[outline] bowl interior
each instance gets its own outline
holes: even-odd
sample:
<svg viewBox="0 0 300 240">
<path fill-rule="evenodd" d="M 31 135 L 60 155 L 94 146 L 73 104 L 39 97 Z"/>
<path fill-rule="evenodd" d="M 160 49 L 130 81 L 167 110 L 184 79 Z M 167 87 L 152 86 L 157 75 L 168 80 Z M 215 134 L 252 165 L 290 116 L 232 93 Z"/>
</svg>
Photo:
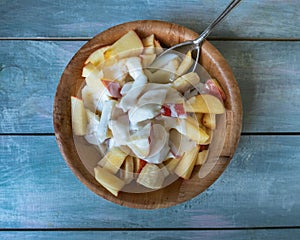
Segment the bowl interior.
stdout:
<svg viewBox="0 0 300 240">
<path fill-rule="evenodd" d="M 70 96 L 75 96 L 85 80 L 81 75 L 85 59 L 94 51 L 100 47 L 113 43 L 130 30 L 135 30 L 140 37 L 145 37 L 153 33 L 160 42 L 167 47 L 183 41 L 193 39 L 197 37 L 196 33 L 184 27 L 170 23 L 159 21 L 146 20 L 126 23 L 111 28 L 97 35 L 85 44 L 74 56 L 65 69 L 60 80 L 55 97 L 53 117 L 55 133 L 58 145 L 65 160 L 76 176 L 90 189 L 100 196 L 117 204 L 135 208 L 139 208 L 150 209 L 168 207 L 189 200 L 205 190 L 219 177 L 224 170 L 231 159 L 237 146 L 241 132 L 242 116 L 242 111 L 240 94 L 239 89 L 232 72 L 222 55 L 206 40 L 202 46 L 202 50 L 200 60 L 201 65 L 206 69 L 210 76 L 217 79 L 224 90 L 226 95 L 225 107 L 227 113 L 222 115 L 217 120 L 219 124 L 214 134 L 213 141 L 210 146 L 210 152 L 206 163 L 192 175 L 191 179 L 186 181 L 179 179 L 162 189 L 155 191 L 143 193 L 133 193 L 121 192 L 117 198 L 112 195 L 96 181 L 91 173 L 91 169 L 86 168 L 78 154 L 73 137 L 71 123 L 71 109 Z"/>
</svg>

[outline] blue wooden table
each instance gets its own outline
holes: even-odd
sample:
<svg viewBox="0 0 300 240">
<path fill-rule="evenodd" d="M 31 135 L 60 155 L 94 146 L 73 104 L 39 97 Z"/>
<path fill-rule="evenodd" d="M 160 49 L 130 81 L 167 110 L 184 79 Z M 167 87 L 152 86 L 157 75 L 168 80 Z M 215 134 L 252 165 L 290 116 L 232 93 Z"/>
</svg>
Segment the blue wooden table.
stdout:
<svg viewBox="0 0 300 240">
<path fill-rule="evenodd" d="M 300 19 L 300 0 L 266 0 L 244 0 L 212 34 L 209 39 L 219 50 L 231 66 L 241 90 L 244 112 L 242 137 L 236 153 L 230 164 L 221 177 L 206 191 L 192 200 L 171 208 L 156 210 L 139 210 L 122 207 L 102 199 L 83 186 L 66 165 L 56 145 L 52 122 L 52 109 L 55 91 L 61 74 L 74 53 L 94 35 L 116 24 L 139 19 L 158 19 L 180 24 L 200 33 L 228 4 L 229 0 L 148 1 L 110 0 L 95 1 L 85 0 L 49 1 L 19 0 L 0 0 L 0 194 L 0 239 L 200 239 L 300 239 Z"/>
</svg>

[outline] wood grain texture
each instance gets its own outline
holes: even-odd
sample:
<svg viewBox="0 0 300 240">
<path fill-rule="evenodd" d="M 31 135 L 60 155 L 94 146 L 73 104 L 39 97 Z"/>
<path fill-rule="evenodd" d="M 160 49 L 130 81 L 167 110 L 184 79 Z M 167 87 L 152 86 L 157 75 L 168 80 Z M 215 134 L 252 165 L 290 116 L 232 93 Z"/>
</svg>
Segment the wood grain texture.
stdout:
<svg viewBox="0 0 300 240">
<path fill-rule="evenodd" d="M 300 99 L 300 42 L 296 42 L 224 41 L 212 41 L 226 59 L 232 68 L 235 75 L 241 91 L 244 112 L 243 121 L 243 132 L 300 132 L 300 103 L 292 99 Z M 1 98 L 0 105 L 0 133 L 46 133 L 53 132 L 52 121 L 52 109 L 57 83 L 67 63 L 75 53 L 85 42 L 77 41 L 0 41 L 0 94 Z"/>
<path fill-rule="evenodd" d="M 290 226 L 300 226 L 300 193 L 299 182 L 300 136 L 242 136 L 238 149 L 232 161 L 221 177 L 206 191 L 192 200 L 180 205 L 170 208 L 150 211 L 142 210 L 135 210 L 117 205 L 104 200 L 91 192 L 74 176 L 63 160 L 52 136 L 36 137 L 0 136 L 0 228 L 165 228 L 246 227 Z"/>
<path fill-rule="evenodd" d="M 205 1 L 189 0 L 184 2 L 168 0 L 164 1 L 154 0 L 152 1 L 140 0 L 132 2 L 127 0 L 104 0 L 99 3 L 91 0 L 49 1 L 40 1 L 38 5 L 34 0 L 20 0 L 14 1 L 6 0 L 2 0 L 0 11 L 0 37 L 4 38 L 10 37 L 91 37 L 108 28 L 121 23 L 136 20 L 151 19 L 164 20 L 185 26 L 199 33 L 217 16 L 221 13 L 229 1 L 217 0 Z M 211 35 L 212 38 L 300 38 L 300 28 L 299 24 L 300 19 L 299 6 L 299 0 L 293 0 L 286 1 L 276 0 L 260 1 L 244 0 L 231 14 Z"/>
<path fill-rule="evenodd" d="M 19 232 L 15 231 L 9 232 L 0 232 L 0 238 L 3 239 L 52 239 L 73 240 L 96 239 L 100 238 L 104 240 L 114 239 L 115 240 L 149 239 L 162 240 L 187 240 L 185 239 L 194 240 L 251 240 L 255 239 L 274 240 L 288 240 L 292 238 L 297 239 L 300 235 L 300 229 L 279 229 L 271 230 L 223 230 L 179 231 L 170 230 L 168 231 L 106 231 L 54 231 L 33 231 Z"/>
</svg>

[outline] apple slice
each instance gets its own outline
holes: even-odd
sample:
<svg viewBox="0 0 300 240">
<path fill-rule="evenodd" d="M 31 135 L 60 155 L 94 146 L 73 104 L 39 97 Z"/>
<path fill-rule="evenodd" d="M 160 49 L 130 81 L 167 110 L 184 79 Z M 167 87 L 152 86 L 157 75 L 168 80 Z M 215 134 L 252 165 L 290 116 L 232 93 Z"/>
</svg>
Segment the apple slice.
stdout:
<svg viewBox="0 0 300 240">
<path fill-rule="evenodd" d="M 142 159 L 148 155 L 150 151 L 150 144 L 149 140 L 151 128 L 151 123 L 149 123 L 146 125 L 138 131 L 137 131 L 129 137 L 128 144 L 127 143 L 128 146 L 133 152 L 136 156 Z"/>
<path fill-rule="evenodd" d="M 154 36 L 154 34 L 152 34 L 147 37 L 142 39 L 142 42 L 144 46 L 144 50 L 143 53 L 144 55 L 151 54 L 155 54 Z"/>
<path fill-rule="evenodd" d="M 82 136 L 86 134 L 87 122 L 87 116 L 86 111 L 84 107 L 83 101 L 81 99 L 71 96 L 71 111 L 72 125 L 72 129 L 75 135 Z"/>
<path fill-rule="evenodd" d="M 184 75 L 183 75 L 175 80 L 172 84 L 173 87 L 182 93 L 183 93 L 188 90 L 188 89 L 196 86 L 200 81 L 199 75 L 198 74 L 194 72 L 191 72 Z"/>
<path fill-rule="evenodd" d="M 188 115 L 186 119 L 176 119 L 178 120 L 178 124 L 175 126 L 176 130 L 190 139 L 194 141 L 198 144 L 202 144 L 206 143 L 206 142 L 209 137 L 209 136 L 205 131 L 205 130 L 201 128 L 196 120 L 189 116 Z"/>
<path fill-rule="evenodd" d="M 129 184 L 134 178 L 134 166 L 133 157 L 131 156 L 127 156 L 124 161 L 122 166 L 120 170 L 120 178 L 124 180 L 126 184 Z"/>
<path fill-rule="evenodd" d="M 132 30 L 131 30 L 123 36 L 112 45 L 111 44 L 110 48 L 105 51 L 104 54 L 105 59 L 112 58 L 116 57 L 120 59 L 121 58 L 136 56 L 138 56 L 143 53 L 143 49 L 144 47 L 142 42 L 138 35 Z"/>
<path fill-rule="evenodd" d="M 194 112 L 218 114 L 223 114 L 225 111 L 224 105 L 222 103 L 218 98 L 212 95 L 208 94 L 203 94 L 192 97 L 188 100 L 185 105 L 185 108 L 187 112 Z"/>
<path fill-rule="evenodd" d="M 110 137 L 108 129 L 109 119 L 110 121 L 112 113 L 114 110 L 115 106 L 117 102 L 113 100 L 108 100 L 103 103 L 103 110 L 101 115 L 100 122 L 98 127 L 99 139 L 101 143 L 105 141 L 106 139 Z"/>
<path fill-rule="evenodd" d="M 211 79 L 207 80 L 205 84 L 205 88 L 209 91 L 209 93 L 223 100 L 223 102 L 226 100 L 226 96 L 224 91 L 216 79 Z"/>
<path fill-rule="evenodd" d="M 161 112 L 162 115 L 165 116 L 171 117 L 184 118 L 186 117 L 186 113 L 184 108 L 184 104 L 182 103 L 176 103 L 174 104 L 166 104 L 162 105 Z"/>
<path fill-rule="evenodd" d="M 129 75 L 134 79 L 133 86 L 131 87 L 136 87 L 145 85 L 147 82 L 147 76 L 144 74 L 141 61 L 141 58 L 137 57 L 130 57 L 132 58 L 128 58 L 125 64 L 128 70 Z"/>
<path fill-rule="evenodd" d="M 170 173 L 173 173 L 174 171 L 181 159 L 179 158 L 173 158 L 166 160 L 164 163 L 164 164 Z"/>
<path fill-rule="evenodd" d="M 161 169 L 155 164 L 151 164 L 147 163 L 143 168 L 139 175 L 136 182 L 148 188 L 153 189 L 160 189 L 162 186 L 165 178 L 163 173 Z"/>
<path fill-rule="evenodd" d="M 105 61 L 102 68 L 103 74 L 103 78 L 106 79 L 114 81 L 123 82 L 123 84 L 125 80 L 128 75 L 128 71 L 126 65 L 126 63 L 127 59 L 122 59 L 118 60 L 114 59 L 112 59 Z"/>
<path fill-rule="evenodd" d="M 112 147 L 106 154 L 99 162 L 98 165 L 102 166 L 109 171 L 114 174 L 116 174 L 120 168 L 128 154 L 122 151 L 118 148 L 116 147 Z"/>
<path fill-rule="evenodd" d="M 142 67 L 145 68 L 146 68 L 151 65 L 154 61 L 156 57 L 156 54 L 146 54 L 148 55 L 143 54 L 141 55 L 140 56 L 142 64 Z"/>
<path fill-rule="evenodd" d="M 101 81 L 106 89 L 107 89 L 111 97 L 115 98 L 119 98 L 121 97 L 120 90 L 121 92 L 121 87 L 119 82 L 107 80 L 108 79 L 101 79 Z"/>
<path fill-rule="evenodd" d="M 91 53 L 87 59 L 86 58 L 85 64 L 88 64 L 89 62 L 96 66 L 98 66 L 102 64 L 105 60 L 104 56 L 104 52 L 110 48 L 110 46 L 106 46 L 102 47 L 96 50 L 92 53 Z"/>
<path fill-rule="evenodd" d="M 180 76 L 184 74 L 189 70 L 193 63 L 192 54 L 191 56 L 191 51 L 188 51 L 184 58 L 183 59 L 181 63 L 177 69 L 176 73 L 179 77 Z"/>
<path fill-rule="evenodd" d="M 184 155 L 180 161 L 179 162 L 175 170 L 175 173 L 180 177 L 181 177 L 186 180 L 190 178 L 192 172 L 195 165 L 200 147 L 198 146 L 194 148 L 189 152 L 184 154 Z"/>
<path fill-rule="evenodd" d="M 208 150 L 203 150 L 199 152 L 197 158 L 195 165 L 203 165 L 207 159 L 208 155 Z"/>
<path fill-rule="evenodd" d="M 100 184 L 115 196 L 118 196 L 119 191 L 125 186 L 125 181 L 119 178 L 106 169 L 102 168 L 99 166 L 98 166 L 94 168 L 95 178 Z"/>
<path fill-rule="evenodd" d="M 136 173 L 140 173 L 143 168 L 147 163 L 145 160 L 138 158 L 134 158 L 134 172 Z"/>
<path fill-rule="evenodd" d="M 83 67 L 82 73 L 82 77 L 86 77 L 93 72 L 98 71 L 100 70 L 95 66 L 95 65 L 90 62 L 88 64 Z"/>
<path fill-rule="evenodd" d="M 216 127 L 216 114 L 205 113 L 203 116 L 202 120 L 202 124 L 206 127 L 210 129 L 215 129 Z"/>
<path fill-rule="evenodd" d="M 164 84 L 172 82 L 176 77 L 176 70 L 180 64 L 179 59 L 178 57 L 173 59 L 165 65 L 153 73 L 149 76 L 149 82 L 156 83 Z M 164 56 L 160 57 L 163 58 Z M 151 68 L 153 67 L 152 65 Z M 155 61 L 154 62 L 155 64 Z"/>
<path fill-rule="evenodd" d="M 157 55 L 163 52 L 163 49 L 159 41 L 155 39 L 154 40 L 155 51 Z"/>
</svg>

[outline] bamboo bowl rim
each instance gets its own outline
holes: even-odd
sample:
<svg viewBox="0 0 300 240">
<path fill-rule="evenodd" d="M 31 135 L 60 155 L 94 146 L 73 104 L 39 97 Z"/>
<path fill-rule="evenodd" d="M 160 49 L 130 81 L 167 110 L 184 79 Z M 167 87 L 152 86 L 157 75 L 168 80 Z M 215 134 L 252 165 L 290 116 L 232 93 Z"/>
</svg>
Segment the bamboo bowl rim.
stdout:
<svg viewBox="0 0 300 240">
<path fill-rule="evenodd" d="M 81 71 L 85 60 L 91 53 L 100 47 L 111 44 L 130 30 L 135 30 L 140 37 L 145 37 L 153 33 L 160 42 L 167 46 L 171 46 L 180 42 L 196 38 L 198 34 L 187 28 L 169 22 L 153 20 L 140 20 L 121 24 L 108 29 L 98 34 L 81 47 L 68 64 L 63 73 L 59 82 L 54 100 L 53 121 L 56 140 L 63 157 L 67 164 L 82 183 L 98 195 L 107 200 L 123 206 L 134 208 L 151 209 L 170 207 L 189 200 L 193 198 L 205 190 L 220 176 L 227 166 L 233 156 L 238 144 L 242 127 L 242 106 L 239 88 L 231 69 L 224 58 L 214 46 L 206 40 L 203 44 L 200 60 L 201 64 L 213 78 L 218 80 L 225 92 L 226 96 L 225 106 L 226 110 L 226 122 L 225 137 L 226 143 L 223 148 L 219 157 L 209 173 L 200 181 L 195 178 L 185 181 L 179 179 L 170 185 L 162 189 L 153 192 L 143 193 L 125 193 L 121 192 L 119 196 L 115 197 L 99 184 L 84 166 L 79 157 L 76 150 L 72 133 L 71 120 L 71 107 L 70 96 L 74 95 L 81 85 L 84 80 L 81 76 Z"/>
</svg>

